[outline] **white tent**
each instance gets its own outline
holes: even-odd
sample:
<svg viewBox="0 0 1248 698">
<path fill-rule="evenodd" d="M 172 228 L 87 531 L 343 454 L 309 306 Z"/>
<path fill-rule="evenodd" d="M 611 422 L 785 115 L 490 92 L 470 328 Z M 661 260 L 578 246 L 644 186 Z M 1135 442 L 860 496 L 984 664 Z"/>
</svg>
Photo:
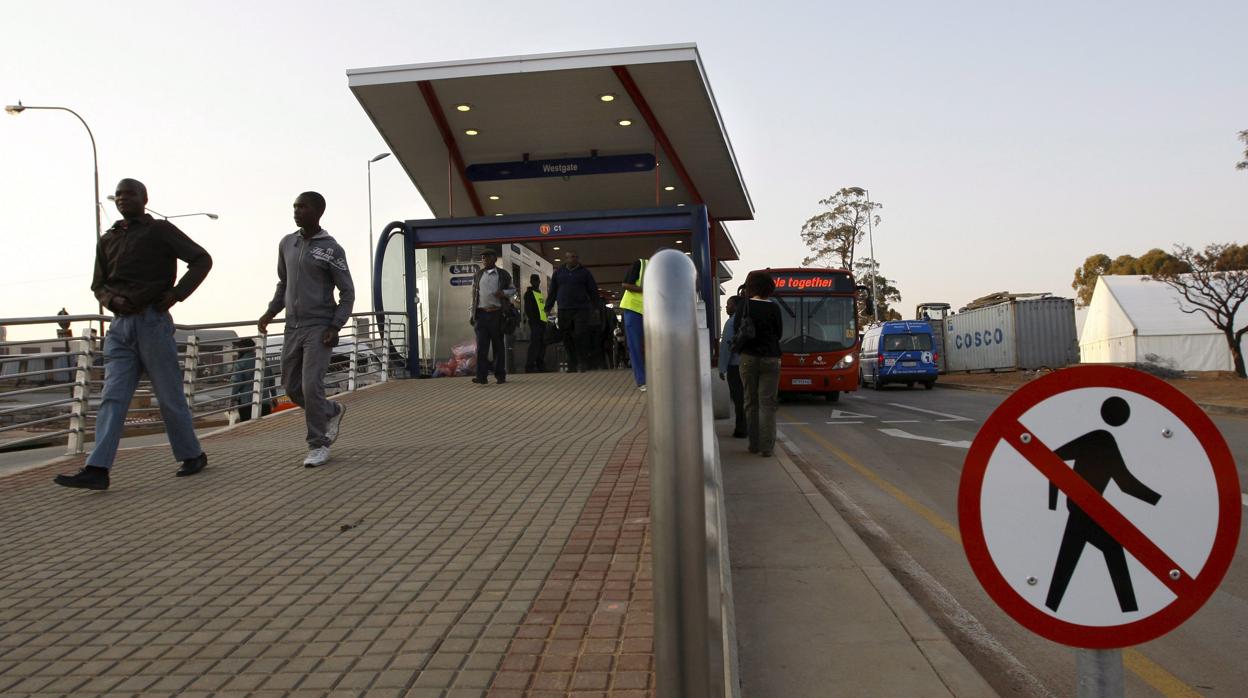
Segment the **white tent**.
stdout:
<svg viewBox="0 0 1248 698">
<path fill-rule="evenodd" d="M 1081 359 L 1083 363 L 1156 363 L 1185 371 L 1233 371 L 1233 362 L 1224 336 L 1203 314 L 1182 312 L 1194 308 L 1167 284 L 1136 275 L 1105 275 L 1098 278 L 1080 338 Z M 1236 327 L 1241 329 L 1248 320 L 1242 312 L 1236 319 Z"/>
</svg>

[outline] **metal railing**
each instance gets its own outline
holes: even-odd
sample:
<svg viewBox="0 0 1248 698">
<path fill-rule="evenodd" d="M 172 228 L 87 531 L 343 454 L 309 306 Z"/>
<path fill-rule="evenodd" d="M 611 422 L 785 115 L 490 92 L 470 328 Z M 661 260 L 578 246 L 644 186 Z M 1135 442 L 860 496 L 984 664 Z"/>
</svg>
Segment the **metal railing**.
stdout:
<svg viewBox="0 0 1248 698">
<path fill-rule="evenodd" d="M 54 445 L 64 439 L 67 455 L 82 453 L 92 433 L 104 378 L 103 342 L 93 325 L 109 323 L 112 317 L 97 315 L 0 318 L 2 327 L 62 327 L 56 338 L 0 341 L 0 450 Z M 219 424 L 233 424 L 246 417 L 258 418 L 279 406 L 283 397 L 280 357 L 282 333 L 256 333 L 255 319 L 250 320 L 175 326 L 183 377 L 183 391 L 198 428 Z M 348 392 L 405 374 L 402 356 L 393 348 L 407 345 L 402 313 L 359 313 L 341 330 L 325 380 L 327 394 Z M 127 435 L 141 429 L 164 430 L 148 380 L 141 381 L 127 413 Z M 81 336 L 71 334 L 74 324 L 80 326 Z"/>
<path fill-rule="evenodd" d="M 657 698 L 735 696 L 739 694 L 722 475 L 713 427 L 710 336 L 705 309 L 697 299 L 695 266 L 678 250 L 658 252 L 647 265 L 644 310 L 647 381 L 655 631 L 656 683 Z"/>
</svg>

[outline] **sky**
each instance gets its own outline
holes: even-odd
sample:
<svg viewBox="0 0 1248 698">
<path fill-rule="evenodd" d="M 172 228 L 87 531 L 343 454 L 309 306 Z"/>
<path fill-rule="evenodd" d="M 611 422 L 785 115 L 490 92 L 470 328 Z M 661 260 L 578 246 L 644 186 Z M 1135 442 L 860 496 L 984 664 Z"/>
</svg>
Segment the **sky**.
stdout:
<svg viewBox="0 0 1248 698">
<path fill-rule="evenodd" d="M 88 122 L 97 142 L 102 200 L 123 176 L 147 182 L 151 208 L 167 215 L 210 211 L 220 216 L 178 218 L 177 225 L 212 252 L 216 264 L 203 286 L 173 313 L 180 324 L 258 318 L 272 293 L 276 242 L 294 228 L 289 212 L 294 193 L 315 188 L 330 201 L 322 224 L 342 243 L 360 278 L 368 248 L 367 159 L 388 149 L 347 87 L 346 70 L 374 66 L 696 41 L 755 209 L 755 221 L 730 224 L 743 259 L 731 267 L 741 277 L 752 268 L 797 266 L 806 253 L 798 233 L 821 199 L 844 186 L 864 186 L 883 207 L 873 242 L 883 275 L 898 282 L 905 318 L 925 300 L 960 304 L 995 291 L 1048 292 L 1070 297 L 1073 272 L 1092 253 L 1139 255 L 1151 248 L 1245 241 L 1248 224 L 1248 172 L 1234 170 L 1244 150 L 1235 135 L 1248 127 L 1248 4 L 1240 0 L 1187 3 L 1137 2 L 658 2 L 598 3 L 550 1 L 402 2 L 43 2 L 0 4 L 0 102 L 72 107 Z M 91 145 L 80 122 L 62 111 L 0 115 L 0 317 L 96 312 L 89 288 L 94 248 Z M 431 217 L 414 186 L 390 158 L 373 165 L 373 217 L 378 230 L 388 221 Z M 105 229 L 118 215 L 105 200 Z"/>
</svg>

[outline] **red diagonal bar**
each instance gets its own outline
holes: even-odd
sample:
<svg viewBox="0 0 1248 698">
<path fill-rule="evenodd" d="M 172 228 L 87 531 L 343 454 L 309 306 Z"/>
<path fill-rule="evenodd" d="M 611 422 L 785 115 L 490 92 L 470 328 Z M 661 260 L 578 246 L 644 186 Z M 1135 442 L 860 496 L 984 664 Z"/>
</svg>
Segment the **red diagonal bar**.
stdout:
<svg viewBox="0 0 1248 698">
<path fill-rule="evenodd" d="M 453 134 L 440 105 L 438 97 L 429 81 L 419 81 L 417 85 L 447 148 L 450 159 L 459 176 L 463 186 L 466 190 L 476 216 L 484 216 L 483 209 L 474 186 L 467 177 L 465 164 Z M 453 215 L 453 211 L 448 211 L 448 215 Z"/>
<path fill-rule="evenodd" d="M 656 116 L 626 66 L 614 66 L 613 71 L 626 91 L 654 136 L 668 156 L 668 160 L 692 197 L 692 204 L 704 204 L 704 200 Z"/>
<path fill-rule="evenodd" d="M 1012 446 L 1080 508 L 1179 597 L 1192 593 L 1192 578 L 1175 562 L 1079 475 L 1033 434 L 1026 444 L 1021 438 L 1029 431 L 1015 420 L 1005 430 L 1004 440 Z M 1176 580 L 1169 575 L 1172 570 L 1178 570 L 1181 576 Z"/>
</svg>

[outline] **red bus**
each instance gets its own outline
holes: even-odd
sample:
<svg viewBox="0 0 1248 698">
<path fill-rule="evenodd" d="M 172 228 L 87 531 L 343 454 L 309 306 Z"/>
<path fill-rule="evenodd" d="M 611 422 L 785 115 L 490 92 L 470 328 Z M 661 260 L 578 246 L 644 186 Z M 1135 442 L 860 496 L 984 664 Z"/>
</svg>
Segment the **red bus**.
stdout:
<svg viewBox="0 0 1248 698">
<path fill-rule="evenodd" d="M 858 390 L 859 374 L 856 361 L 858 338 L 857 315 L 857 300 L 859 289 L 849 271 L 841 269 L 793 268 L 789 269 L 768 269 L 776 285 L 773 299 L 781 308 L 783 332 L 780 344 L 782 357 L 779 392 L 803 392 L 824 394 L 829 401 L 838 401 L 840 393 Z"/>
</svg>

